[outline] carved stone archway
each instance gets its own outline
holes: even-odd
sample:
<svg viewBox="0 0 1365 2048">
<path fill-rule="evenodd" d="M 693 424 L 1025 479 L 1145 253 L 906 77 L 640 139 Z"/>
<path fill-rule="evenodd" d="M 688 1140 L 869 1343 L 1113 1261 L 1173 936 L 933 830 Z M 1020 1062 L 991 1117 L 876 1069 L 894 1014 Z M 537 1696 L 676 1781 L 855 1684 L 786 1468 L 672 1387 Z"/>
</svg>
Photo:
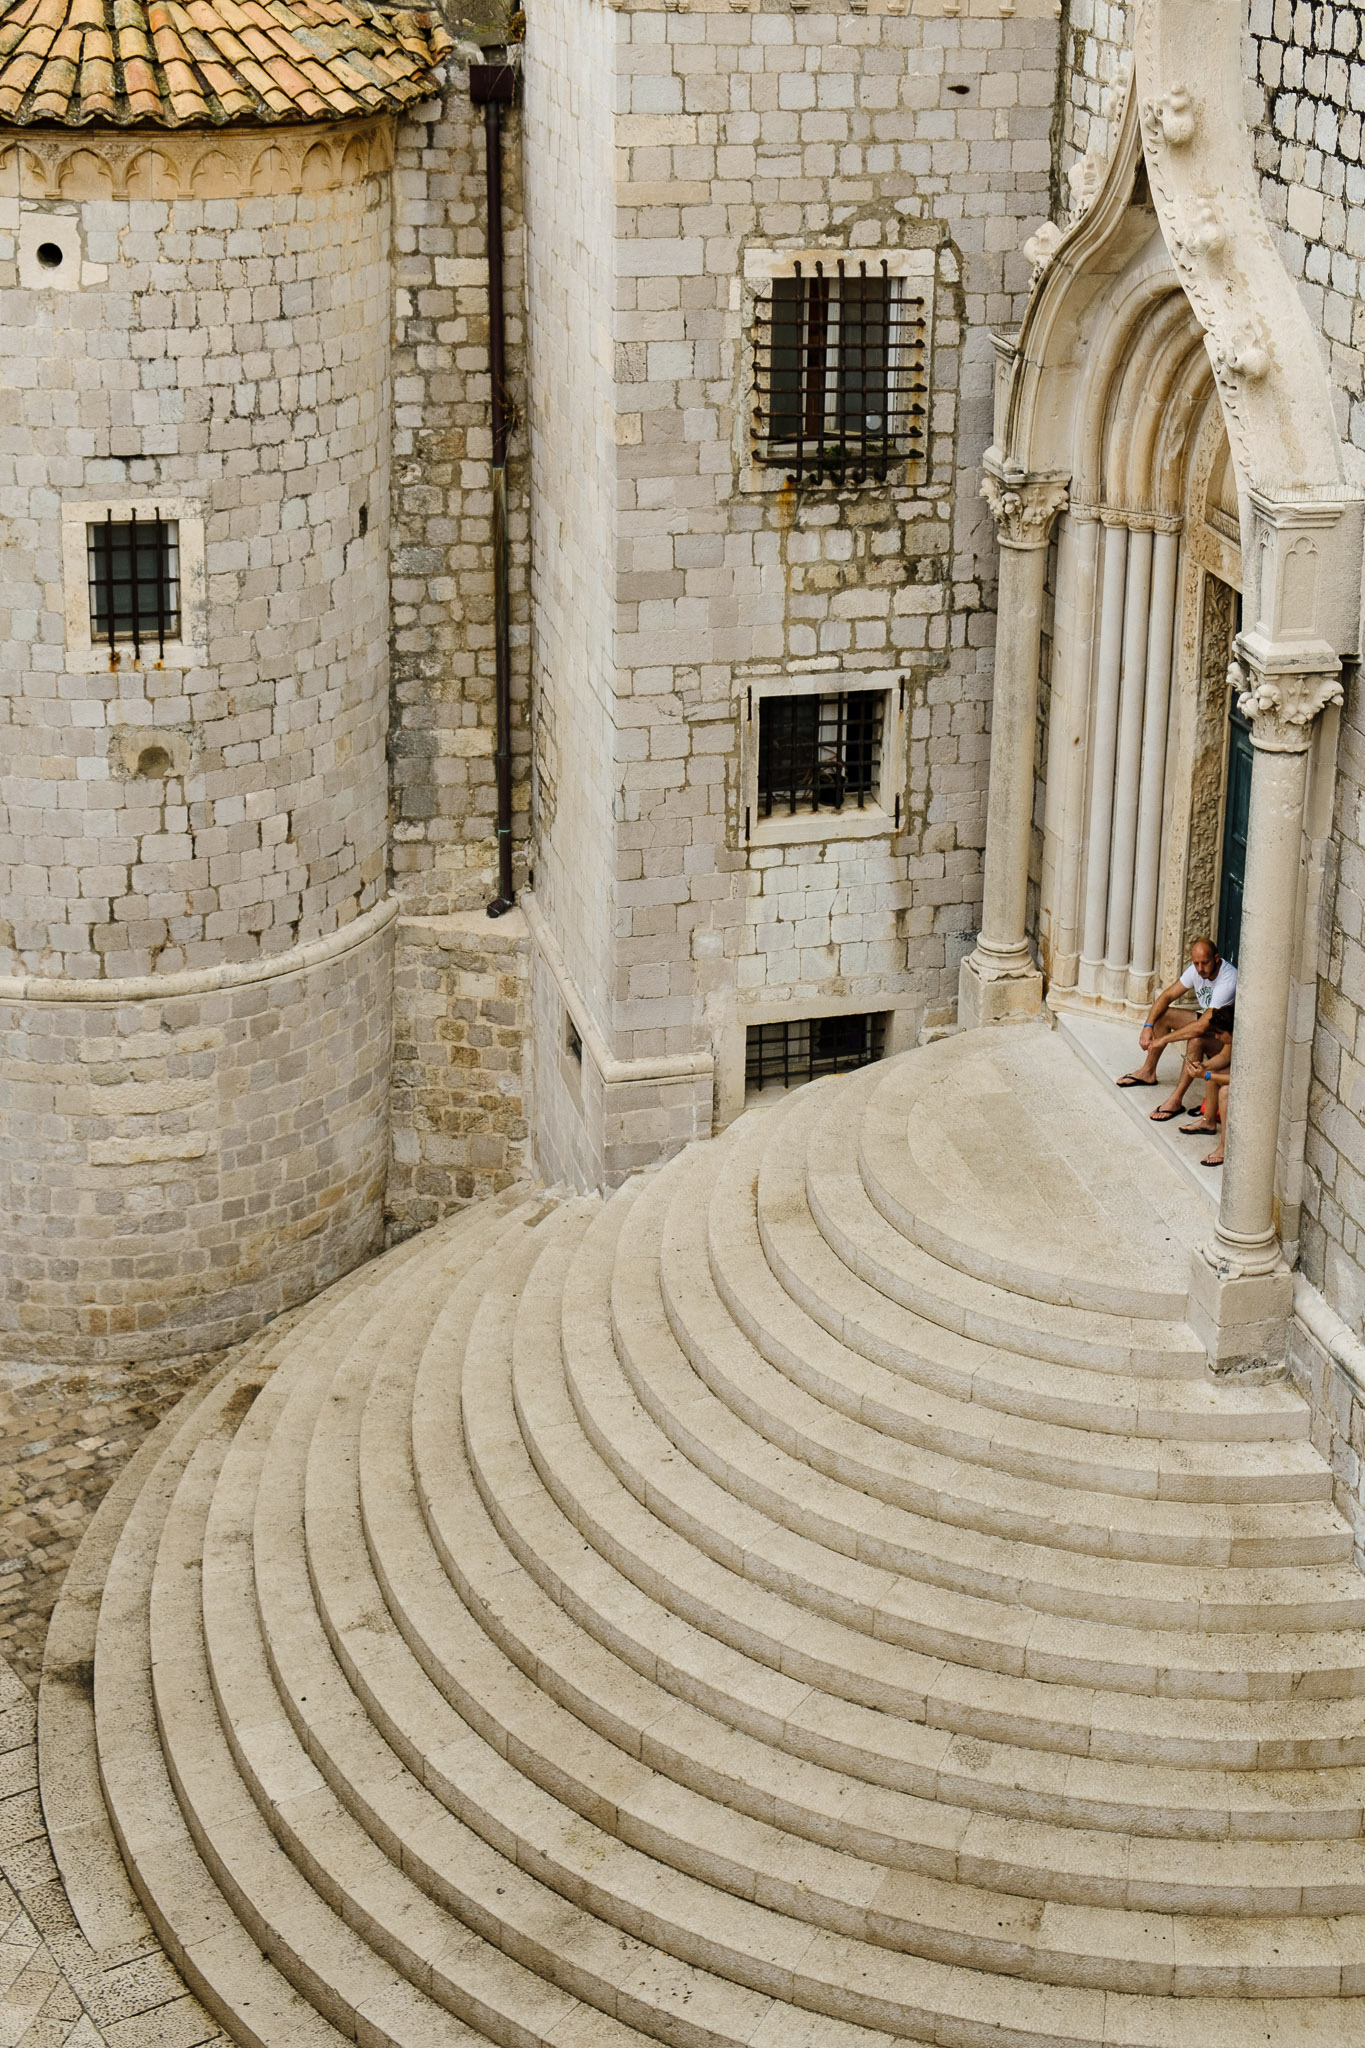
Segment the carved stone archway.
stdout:
<svg viewBox="0 0 1365 2048">
<path fill-rule="evenodd" d="M 1141 0 L 1135 58 L 1109 166 L 1078 181 L 1091 202 L 1065 235 L 1034 239 L 1043 266 L 1018 336 L 1003 351 L 985 489 L 1000 524 L 1002 554 L 982 931 L 961 977 L 961 1020 L 988 1024 L 1037 1013 L 1044 985 L 1025 926 L 1043 609 L 1049 539 L 1059 513 L 1053 670 L 1049 711 L 1038 947 L 1051 977 L 1080 1000 L 1140 1006 L 1158 969 L 1161 874 L 1170 861 L 1171 675 L 1181 597 L 1179 537 L 1227 439 L 1236 486 L 1244 610 L 1235 645 L 1236 680 L 1254 751 L 1229 1142 L 1217 1234 L 1194 1272 L 1190 1307 L 1219 1370 L 1273 1364 L 1281 1351 L 1291 1288 L 1278 1230 L 1295 1235 L 1313 966 L 1304 804 L 1312 766 L 1329 775 L 1320 713 L 1341 701 L 1340 664 L 1359 644 L 1361 497 L 1347 482 L 1320 340 L 1281 262 L 1261 210 L 1243 104 L 1241 0 Z M 1294 983 L 1300 983 L 1299 1043 L 1287 1034 Z"/>
</svg>

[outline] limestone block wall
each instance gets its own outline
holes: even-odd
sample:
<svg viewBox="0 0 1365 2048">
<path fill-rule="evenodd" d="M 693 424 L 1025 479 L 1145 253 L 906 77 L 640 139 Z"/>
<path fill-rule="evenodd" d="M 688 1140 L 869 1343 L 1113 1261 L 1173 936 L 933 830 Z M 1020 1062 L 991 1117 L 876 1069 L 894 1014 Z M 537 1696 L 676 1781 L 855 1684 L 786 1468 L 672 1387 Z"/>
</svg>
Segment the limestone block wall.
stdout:
<svg viewBox="0 0 1365 2048">
<path fill-rule="evenodd" d="M 7 1349 L 80 1352 L 93 1343 L 200 1349 L 285 1296 L 298 1300 L 349 1264 L 378 1233 L 388 1012 L 385 922 L 390 124 L 374 121 L 322 129 L 202 136 L 23 132 L 0 150 L 0 352 L 12 412 L 0 458 L 5 560 L 0 679 L 0 998 L 21 1005 L 0 1093 L 25 1126 L 20 1168 L 55 1188 L 62 1221 L 48 1229 L 25 1203 L 12 1235 Z M 93 645 L 84 553 L 88 523 L 135 512 L 178 523 L 183 594 L 181 633 L 160 650 Z M 199 1064 L 163 1100 L 155 1045 Z M 58 1240 L 67 1276 L 82 1275 L 74 1323 L 53 1292 Z M 121 1068 L 115 1042 L 127 1035 L 139 1048 L 111 1098 L 94 1069 Z M 313 949 L 348 933 L 353 985 Z M 62 1072 L 62 1047 L 89 1034 L 106 1050 Z M 46 1000 L 71 983 L 79 1007 Z"/>
<path fill-rule="evenodd" d="M 530 1078 L 527 1039 L 530 943 L 524 916 L 518 910 L 490 922 L 481 909 L 444 916 L 404 917 L 398 922 L 394 985 L 394 1045 L 390 1174 L 386 1198 L 392 1238 L 432 1223 L 455 1206 L 501 1190 L 530 1170 L 526 1147 Z"/>
<path fill-rule="evenodd" d="M 946 1014 L 977 919 L 988 716 L 994 556 L 974 466 L 989 437 L 991 326 L 1018 317 L 1029 272 L 1018 245 L 1048 209 L 1058 25 L 1049 5 L 998 12 L 620 9 L 603 52 L 604 13 L 570 0 L 530 18 L 526 53 L 532 379 L 536 393 L 576 386 L 571 418 L 533 414 L 535 497 L 540 822 L 535 895 L 562 949 L 578 999 L 617 1062 L 650 1065 L 712 1053 L 722 1116 L 741 1090 L 745 1022 L 784 998 L 796 1015 L 829 1005 Z M 932 436 L 927 473 L 849 489 L 793 487 L 752 465 L 748 441 L 752 299 L 744 266 L 754 251 L 811 247 L 837 253 L 922 250 L 933 279 Z M 745 725 L 750 690 L 817 678 L 905 691 L 905 727 L 885 793 L 902 797 L 901 825 L 871 840 L 833 828 L 820 845 L 745 833 Z M 579 531 L 604 536 L 612 551 L 613 642 L 592 625 L 595 588 L 580 568 Z M 611 260 L 610 323 L 591 324 L 589 288 Z M 598 79 L 614 70 L 615 107 L 608 120 Z"/>
<path fill-rule="evenodd" d="M 277 1312 L 301 1302 L 377 1248 L 387 1165 L 392 923 L 387 905 L 330 938 L 277 957 L 262 972 L 171 977 L 153 994 L 142 979 L 117 996 L 85 982 L 74 1001 L 55 978 L 36 983 L 37 1000 L 15 1000 L 0 989 L 0 1035 L 5 1059 L 0 1104 L 0 1358 L 23 1361 L 93 1361 L 203 1352 L 238 1342 Z"/>
<path fill-rule="evenodd" d="M 391 688 L 392 874 L 406 910 L 430 916 L 474 907 L 495 893 L 494 686 L 485 178 L 482 112 L 470 106 L 465 68 L 453 65 L 445 94 L 398 125 L 394 179 L 394 263 Z M 524 253 L 520 110 L 511 108 L 503 116 L 505 343 L 513 418 L 508 476 L 514 709 L 514 829 L 519 872 L 528 828 L 529 509 L 525 366 Z"/>
<path fill-rule="evenodd" d="M 1255 139 L 1263 203 L 1283 256 L 1317 324 L 1357 477 L 1365 478 L 1365 298 L 1360 275 L 1365 246 L 1365 26 L 1357 6 L 1288 7 L 1282 0 L 1251 0 L 1249 48 L 1266 109 Z M 1357 674 L 1350 676 L 1337 745 L 1332 857 L 1323 905 L 1301 1256 L 1303 1270 L 1358 1337 L 1365 1321 L 1365 988 L 1365 721 Z"/>
<path fill-rule="evenodd" d="M 1063 40 L 1064 75 L 1058 109 L 1061 148 L 1058 168 L 1063 178 L 1076 161 L 1093 150 L 1106 159 L 1110 148 L 1110 123 L 1115 109 L 1113 88 L 1132 49 L 1132 11 L 1126 0 L 1066 0 Z M 1062 183 L 1059 194 L 1063 205 L 1068 201 L 1067 187 Z"/>
<path fill-rule="evenodd" d="M 1312 1408 L 1312 1441 L 1333 1470 L 1335 1503 L 1353 1528 L 1356 1560 L 1365 1569 L 1365 1345 L 1312 1284 L 1299 1275 L 1295 1284 L 1295 1316 L 1290 1327 L 1289 1367 L 1294 1382 Z"/>
<path fill-rule="evenodd" d="M 591 1020 L 610 1022 L 617 871 L 616 812 L 621 781 L 615 709 L 616 414 L 614 313 L 617 265 L 634 259 L 616 240 L 614 152 L 617 51 L 629 19 L 596 0 L 558 0 L 529 17 L 525 52 L 524 119 L 531 459 L 536 900 L 562 952 L 577 1010 L 580 1037 Z M 592 1141 L 586 1144 L 581 1106 L 561 1066 L 568 1016 L 542 959 L 536 970 L 537 1144 L 550 1178 L 589 1184 L 597 1177 Z"/>
<path fill-rule="evenodd" d="M 521 1044 L 526 1030 L 526 942 L 521 925 L 486 921 L 481 907 L 495 891 L 495 691 L 484 139 L 482 112 L 469 105 L 467 70 L 453 63 L 443 93 L 397 124 L 394 182 L 390 710 L 391 877 L 405 912 L 396 930 L 396 1046 L 391 1170 L 386 1201 L 390 1234 L 401 1236 L 527 1169 Z M 530 546 L 521 113 L 515 106 L 503 114 L 505 340 L 512 419 L 508 481 L 512 628 L 515 874 L 524 881 L 530 802 L 529 687 Z"/>
</svg>

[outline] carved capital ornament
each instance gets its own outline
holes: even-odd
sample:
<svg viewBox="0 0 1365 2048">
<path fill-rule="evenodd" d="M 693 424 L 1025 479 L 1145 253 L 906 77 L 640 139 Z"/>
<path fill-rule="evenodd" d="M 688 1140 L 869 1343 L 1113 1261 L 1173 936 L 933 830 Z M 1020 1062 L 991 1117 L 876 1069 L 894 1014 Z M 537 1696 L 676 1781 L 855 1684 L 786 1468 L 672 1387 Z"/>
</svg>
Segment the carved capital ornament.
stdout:
<svg viewBox="0 0 1365 2048">
<path fill-rule="evenodd" d="M 1328 648 L 1304 652 L 1302 660 L 1290 663 L 1269 650 L 1262 651 L 1247 637 L 1239 637 L 1228 673 L 1229 685 L 1238 691 L 1238 709 L 1251 724 L 1253 745 L 1270 752 L 1303 752 L 1311 745 L 1312 727 L 1324 710 L 1345 702 L 1339 663 Z"/>
<path fill-rule="evenodd" d="M 1069 477 L 1062 473 L 1031 474 L 1008 462 L 993 462 L 988 453 L 981 490 L 996 523 L 1000 543 L 1025 549 L 1047 546 L 1054 521 L 1067 504 Z"/>
</svg>

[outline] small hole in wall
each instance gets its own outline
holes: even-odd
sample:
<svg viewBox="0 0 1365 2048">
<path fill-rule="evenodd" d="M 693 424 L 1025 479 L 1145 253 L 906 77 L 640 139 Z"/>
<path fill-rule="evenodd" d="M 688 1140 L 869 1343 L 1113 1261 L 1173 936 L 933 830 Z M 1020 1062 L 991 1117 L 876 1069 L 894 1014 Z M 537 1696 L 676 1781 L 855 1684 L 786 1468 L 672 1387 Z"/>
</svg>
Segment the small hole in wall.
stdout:
<svg viewBox="0 0 1365 2048">
<path fill-rule="evenodd" d="M 566 1017 L 566 1030 L 565 1037 L 566 1049 L 572 1059 L 581 1064 L 582 1058 L 582 1042 L 580 1034 L 571 1019 Z"/>
<path fill-rule="evenodd" d="M 64 261 L 64 253 L 57 243 L 46 241 L 37 245 L 36 253 L 38 264 L 47 269 L 55 269 L 60 267 Z"/>
<path fill-rule="evenodd" d="M 164 779 L 172 773 L 173 765 L 171 756 L 165 748 L 158 746 L 149 746 L 139 752 L 135 773 L 139 777 L 154 779 Z"/>
<path fill-rule="evenodd" d="M 361 538 L 366 536 L 368 529 L 368 504 L 362 504 L 359 509 L 358 518 L 358 533 Z"/>
<path fill-rule="evenodd" d="M 970 91 L 970 86 L 964 83 L 953 83 L 948 86 L 948 91 L 958 96 L 967 96 Z"/>
</svg>

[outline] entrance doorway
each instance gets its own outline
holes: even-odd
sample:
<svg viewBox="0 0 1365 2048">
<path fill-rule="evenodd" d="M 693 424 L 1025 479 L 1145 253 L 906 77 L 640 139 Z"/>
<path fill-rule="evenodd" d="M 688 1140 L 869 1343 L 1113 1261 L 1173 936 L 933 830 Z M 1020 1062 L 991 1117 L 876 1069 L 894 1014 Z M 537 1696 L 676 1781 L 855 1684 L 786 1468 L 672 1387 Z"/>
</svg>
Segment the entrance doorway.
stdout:
<svg viewBox="0 0 1365 2048">
<path fill-rule="evenodd" d="M 1225 959 L 1237 964 L 1241 925 L 1253 756 L 1250 725 L 1234 701 L 1231 707 L 1217 935 L 1218 950 Z"/>
</svg>

